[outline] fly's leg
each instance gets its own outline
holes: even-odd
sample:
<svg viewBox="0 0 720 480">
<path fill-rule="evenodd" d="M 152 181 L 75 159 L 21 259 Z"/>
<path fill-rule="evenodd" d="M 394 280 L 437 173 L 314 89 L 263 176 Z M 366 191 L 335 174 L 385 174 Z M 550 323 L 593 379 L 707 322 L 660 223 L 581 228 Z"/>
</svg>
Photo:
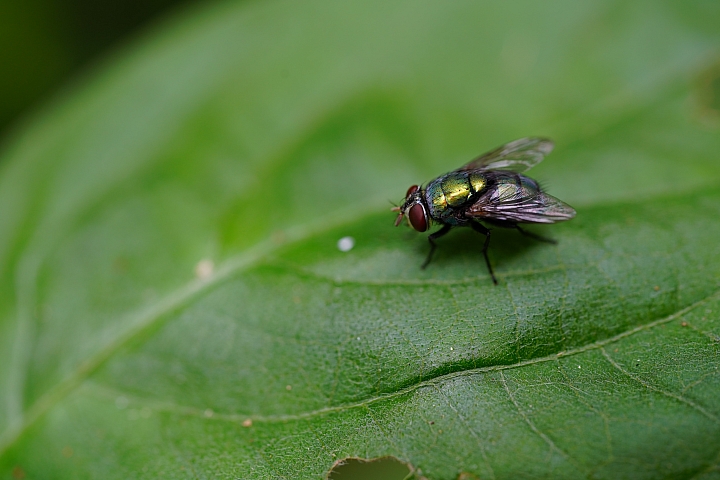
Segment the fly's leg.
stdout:
<svg viewBox="0 0 720 480">
<path fill-rule="evenodd" d="M 425 261 L 420 268 L 425 269 L 430 262 L 434 252 L 437 246 L 434 240 L 448 233 L 452 228 L 452 226 L 445 224 L 441 229 L 433 233 L 428 236 L 428 240 L 431 246 L 430 251 Z"/>
<path fill-rule="evenodd" d="M 481 224 L 476 222 L 470 222 L 471 228 L 477 232 L 486 236 L 482 252 L 484 256 L 488 270 L 495 285 L 499 284 L 498 283 L 488 257 L 487 252 L 489 245 L 491 231 L 487 228 Z"/>
<path fill-rule="evenodd" d="M 523 235 L 529 237 L 542 242 L 553 244 L 557 244 L 557 241 L 553 239 L 541 236 L 523 229 L 518 225 L 516 223 L 515 228 Z"/>
</svg>

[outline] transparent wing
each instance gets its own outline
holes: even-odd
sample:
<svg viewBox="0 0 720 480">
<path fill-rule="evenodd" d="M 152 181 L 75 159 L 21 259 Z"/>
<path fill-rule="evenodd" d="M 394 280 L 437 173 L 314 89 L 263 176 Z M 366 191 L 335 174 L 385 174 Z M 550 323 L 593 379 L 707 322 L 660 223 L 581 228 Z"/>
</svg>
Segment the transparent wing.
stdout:
<svg viewBox="0 0 720 480">
<path fill-rule="evenodd" d="M 560 200 L 550 195 L 544 193 L 540 193 L 535 196 L 527 198 L 517 202 L 485 205 L 479 216 L 496 220 L 520 223 L 553 223 L 568 220 L 574 217 L 576 213 L 574 209 Z"/>
<path fill-rule="evenodd" d="M 508 183 L 500 186 L 467 209 L 466 216 L 518 223 L 554 223 L 571 219 L 576 215 L 575 210 L 567 204 L 556 198 L 541 191 L 535 182 L 530 179 L 520 176 L 523 181 L 519 184 Z"/>
<path fill-rule="evenodd" d="M 549 139 L 536 137 L 526 137 L 506 144 L 493 151 L 484 154 L 456 170 L 461 171 L 477 169 L 490 170 L 502 170 L 513 171 L 517 173 L 521 173 L 528 170 L 542 161 L 544 157 L 552 151 L 554 147 L 554 143 Z"/>
</svg>

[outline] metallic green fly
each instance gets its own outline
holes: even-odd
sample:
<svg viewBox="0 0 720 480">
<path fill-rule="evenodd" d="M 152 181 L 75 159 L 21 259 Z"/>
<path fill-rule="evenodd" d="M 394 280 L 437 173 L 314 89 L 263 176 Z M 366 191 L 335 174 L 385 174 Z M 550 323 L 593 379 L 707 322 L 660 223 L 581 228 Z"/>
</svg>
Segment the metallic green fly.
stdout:
<svg viewBox="0 0 720 480">
<path fill-rule="evenodd" d="M 482 251 L 493 282 L 498 284 L 487 254 L 491 231 L 481 223 L 516 229 L 523 234 L 538 240 L 552 243 L 556 242 L 520 228 L 519 223 L 532 223 L 549 224 L 572 219 L 576 213 L 574 209 L 560 200 L 544 192 L 536 181 L 521 174 L 542 161 L 544 157 L 552 151 L 554 144 L 549 139 L 529 137 L 511 142 L 479 157 L 459 168 L 432 180 L 425 187 L 416 185 L 410 187 L 401 206 L 391 209 L 400 213 L 394 224 L 398 226 L 406 214 L 411 227 L 420 232 L 425 232 L 435 222 L 443 227 L 427 237 L 431 247 L 422 269 L 428 265 L 436 248 L 435 240 L 449 232 L 452 228 L 468 226 L 486 237 Z"/>
</svg>

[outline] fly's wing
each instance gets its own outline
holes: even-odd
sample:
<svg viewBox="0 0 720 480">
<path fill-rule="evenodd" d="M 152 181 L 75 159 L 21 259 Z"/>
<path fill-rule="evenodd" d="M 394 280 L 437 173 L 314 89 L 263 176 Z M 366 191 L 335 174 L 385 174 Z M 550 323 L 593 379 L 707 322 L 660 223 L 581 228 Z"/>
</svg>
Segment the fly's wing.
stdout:
<svg viewBox="0 0 720 480">
<path fill-rule="evenodd" d="M 466 216 L 518 223 L 554 223 L 571 219 L 577 214 L 572 207 L 558 199 L 541 191 L 533 181 L 524 176 L 525 184 L 506 184 L 498 187 L 481 198 L 466 211 Z"/>
<path fill-rule="evenodd" d="M 528 170 L 542 161 L 544 157 L 552 151 L 554 147 L 554 143 L 548 139 L 536 137 L 526 137 L 506 144 L 493 151 L 484 154 L 456 170 L 463 171 L 479 169 L 486 170 L 499 170 L 512 171 L 517 173 L 521 173 Z"/>
</svg>

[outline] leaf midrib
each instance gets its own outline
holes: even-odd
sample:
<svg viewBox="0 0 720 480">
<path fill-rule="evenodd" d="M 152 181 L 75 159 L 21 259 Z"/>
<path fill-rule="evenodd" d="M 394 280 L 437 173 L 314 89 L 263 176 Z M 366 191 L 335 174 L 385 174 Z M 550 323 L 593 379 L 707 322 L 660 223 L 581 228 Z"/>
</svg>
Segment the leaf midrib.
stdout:
<svg viewBox="0 0 720 480">
<path fill-rule="evenodd" d="M 644 331 L 669 323 L 682 317 L 697 308 L 720 297 L 720 289 L 709 295 L 669 315 L 653 321 L 639 325 L 611 337 L 565 351 L 509 364 L 500 364 L 468 369 L 461 369 L 422 380 L 392 392 L 372 396 L 361 400 L 293 414 L 260 415 L 246 414 L 226 414 L 215 412 L 208 416 L 205 409 L 165 402 L 129 395 L 122 390 L 95 382 L 88 382 L 86 386 L 103 397 L 113 399 L 120 395 L 127 397 L 135 404 L 148 407 L 160 411 L 165 411 L 203 418 L 210 420 L 220 420 L 235 423 L 243 422 L 249 419 L 254 423 L 279 423 L 306 419 L 333 413 L 366 407 L 375 403 L 404 396 L 425 387 L 434 387 L 441 383 L 460 377 L 470 377 L 495 372 L 509 370 L 555 361 L 594 350 L 602 351 L 607 346 Z M 719 418 L 701 408 L 701 412 L 716 423 L 720 424 Z M 658 391 L 657 387 L 645 386 Z"/>
</svg>

